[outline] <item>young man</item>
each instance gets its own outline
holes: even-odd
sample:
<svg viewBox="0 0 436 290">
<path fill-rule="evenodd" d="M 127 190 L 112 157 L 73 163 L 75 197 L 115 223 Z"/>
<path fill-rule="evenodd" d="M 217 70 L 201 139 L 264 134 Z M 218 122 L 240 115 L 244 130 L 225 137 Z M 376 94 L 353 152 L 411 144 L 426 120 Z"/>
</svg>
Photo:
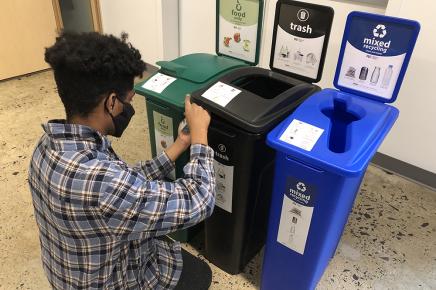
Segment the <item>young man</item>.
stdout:
<svg viewBox="0 0 436 290">
<path fill-rule="evenodd" d="M 75 34 L 63 33 L 52 47 L 46 49 L 45 59 L 53 69 L 58 91 L 66 112 L 66 120 L 53 120 L 42 126 L 45 132 L 33 153 L 29 171 L 29 181 L 40 238 L 43 266 L 50 283 L 54 289 L 163 289 L 172 288 L 176 285 L 182 270 L 181 248 L 178 243 L 168 243 L 156 238 L 171 232 L 194 225 L 211 215 L 215 201 L 215 180 L 213 168 L 213 151 L 208 145 L 207 134 L 210 118 L 208 112 L 186 99 L 185 114 L 190 130 L 190 136 L 180 132 L 174 144 L 153 160 L 141 163 L 136 167 L 130 167 L 115 154 L 106 135 L 120 137 L 134 113 L 132 105 L 134 76 L 141 76 L 145 66 L 137 49 L 126 43 L 126 35 L 121 38 L 93 33 Z M 162 180 L 174 167 L 174 160 L 190 146 L 190 162 L 184 167 L 185 177 L 174 182 L 166 182 Z"/>
</svg>

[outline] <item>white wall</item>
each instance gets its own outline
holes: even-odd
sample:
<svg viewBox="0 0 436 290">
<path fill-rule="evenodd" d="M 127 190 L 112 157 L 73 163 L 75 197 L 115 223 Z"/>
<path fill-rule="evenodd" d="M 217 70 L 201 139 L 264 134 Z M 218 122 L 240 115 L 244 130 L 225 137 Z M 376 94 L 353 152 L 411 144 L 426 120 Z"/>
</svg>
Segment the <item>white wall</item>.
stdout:
<svg viewBox="0 0 436 290">
<path fill-rule="evenodd" d="M 188 54 L 201 52 L 215 54 L 216 18 L 216 0 L 201 0 L 201 5 L 199 5 L 200 0 L 179 0 L 180 13 L 179 15 L 180 19 L 179 24 L 180 36 L 180 55 L 184 55 Z"/>
<path fill-rule="evenodd" d="M 179 52 L 178 43 L 178 1 L 174 0 L 130 0 L 126 1 L 112 0 L 105 0 L 100 2 L 103 31 L 105 33 L 119 36 L 123 31 L 129 33 L 129 41 L 140 51 L 144 61 L 154 65 L 157 60 L 169 60 L 177 57 Z"/>
<path fill-rule="evenodd" d="M 435 90 L 436 74 L 436 59 L 434 55 L 436 51 L 436 19 L 435 15 L 436 7 L 436 0 L 390 0 L 385 14 L 417 20 L 421 23 L 421 31 L 400 93 L 394 105 L 400 110 L 400 117 L 390 134 L 381 147 L 380 152 L 427 170 L 436 173 L 436 94 Z"/>
</svg>

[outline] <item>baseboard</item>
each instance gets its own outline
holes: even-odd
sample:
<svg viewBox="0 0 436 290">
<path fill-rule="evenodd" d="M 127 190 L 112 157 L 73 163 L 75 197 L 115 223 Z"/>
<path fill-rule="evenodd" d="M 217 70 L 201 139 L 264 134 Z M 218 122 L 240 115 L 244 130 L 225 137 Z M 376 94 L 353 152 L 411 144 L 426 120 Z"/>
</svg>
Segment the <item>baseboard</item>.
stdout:
<svg viewBox="0 0 436 290">
<path fill-rule="evenodd" d="M 386 171 L 391 172 L 424 186 L 436 192 L 436 174 L 432 172 L 423 169 L 402 161 L 381 153 L 377 153 L 374 157 L 371 162 L 374 165 Z"/>
</svg>

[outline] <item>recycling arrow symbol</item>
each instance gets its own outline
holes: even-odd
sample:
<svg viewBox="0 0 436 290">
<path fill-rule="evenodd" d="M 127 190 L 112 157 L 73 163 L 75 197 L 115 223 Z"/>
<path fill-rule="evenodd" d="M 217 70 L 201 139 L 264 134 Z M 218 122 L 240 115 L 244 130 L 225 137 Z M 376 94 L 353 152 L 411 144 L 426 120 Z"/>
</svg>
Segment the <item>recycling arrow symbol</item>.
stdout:
<svg viewBox="0 0 436 290">
<path fill-rule="evenodd" d="M 381 24 L 380 24 L 375 27 L 377 28 L 374 28 L 373 33 L 374 36 L 379 38 L 383 38 L 385 37 L 387 33 L 385 25 Z"/>
</svg>

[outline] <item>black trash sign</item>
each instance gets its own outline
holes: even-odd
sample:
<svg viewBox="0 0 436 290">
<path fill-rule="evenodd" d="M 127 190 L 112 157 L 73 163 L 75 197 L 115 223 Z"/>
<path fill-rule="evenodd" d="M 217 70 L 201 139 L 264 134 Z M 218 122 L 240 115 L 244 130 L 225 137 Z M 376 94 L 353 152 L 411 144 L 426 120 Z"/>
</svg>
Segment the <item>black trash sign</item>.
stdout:
<svg viewBox="0 0 436 290">
<path fill-rule="evenodd" d="M 282 73 L 310 82 L 318 82 L 321 78 L 334 13 L 332 8 L 325 6 L 293 1 L 286 1 L 284 0 L 277 3 L 270 66 Z"/>
</svg>

